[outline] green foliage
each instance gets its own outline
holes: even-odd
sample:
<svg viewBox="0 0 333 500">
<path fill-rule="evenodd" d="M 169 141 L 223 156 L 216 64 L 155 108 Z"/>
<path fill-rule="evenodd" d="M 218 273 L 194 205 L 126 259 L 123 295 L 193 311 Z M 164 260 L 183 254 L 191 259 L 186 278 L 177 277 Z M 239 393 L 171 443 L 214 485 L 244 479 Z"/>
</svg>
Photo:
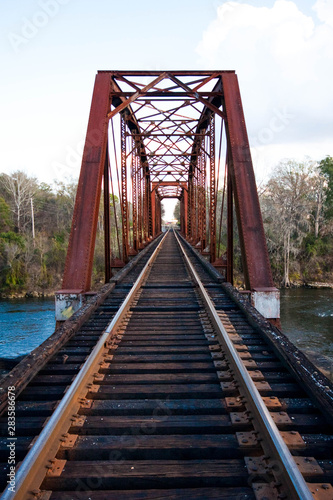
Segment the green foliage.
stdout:
<svg viewBox="0 0 333 500">
<path fill-rule="evenodd" d="M 325 246 L 326 246 L 322 238 L 318 237 L 316 238 L 314 234 L 307 234 L 303 241 L 303 245 L 305 253 L 305 255 L 309 257 L 313 257 L 325 253 Z"/>
<path fill-rule="evenodd" d="M 26 242 L 22 236 L 12 231 L 0 233 L 0 278 L 1 288 L 7 288 L 11 290 L 14 290 L 25 284 L 27 278 L 22 261 L 22 251 L 24 250 Z"/>
<path fill-rule="evenodd" d="M 49 250 L 46 252 L 44 262 L 47 269 L 53 269 L 56 273 L 61 275 L 64 269 L 67 247 L 67 238 L 64 232 L 55 234 L 49 243 Z"/>
<path fill-rule="evenodd" d="M 180 221 L 180 201 L 177 201 L 177 202 L 174 209 L 173 214 L 173 218 L 178 220 L 179 223 Z"/>
<path fill-rule="evenodd" d="M 333 159 L 330 155 L 325 158 L 319 164 L 319 168 L 325 178 L 327 184 L 325 189 L 326 193 L 325 207 L 326 211 L 326 218 L 329 219 L 333 218 Z"/>
<path fill-rule="evenodd" d="M 6 293 L 30 291 L 40 291 L 51 288 L 58 288 L 61 284 L 73 211 L 76 189 L 76 185 L 72 180 L 68 183 L 58 183 L 55 188 L 45 183 L 38 183 L 36 179 L 30 178 L 23 172 L 18 171 L 10 175 L 0 173 L 0 290 Z M 33 238 L 33 226 L 35 230 L 35 238 Z"/>
<path fill-rule="evenodd" d="M 280 163 L 267 184 L 261 198 L 261 204 L 268 248 L 271 259 L 271 265 L 275 282 L 287 286 L 295 282 L 311 280 L 332 280 L 331 271 L 327 263 L 331 261 L 333 245 L 333 226 L 329 219 L 333 216 L 333 159 L 328 157 L 318 164 L 308 159 L 304 162 L 297 162 L 293 160 L 286 160 Z"/>
<path fill-rule="evenodd" d="M 5 244 L 3 243 L 11 244 L 15 244 L 21 249 L 23 249 L 25 245 L 25 241 L 23 237 L 20 235 L 12 231 L 6 231 L 8 232 L 4 232 L 0 233 L 0 244 Z"/>
<path fill-rule="evenodd" d="M 11 218 L 10 208 L 3 197 L 1 195 L 0 197 L 0 231 L 10 230 L 13 226 Z"/>
</svg>

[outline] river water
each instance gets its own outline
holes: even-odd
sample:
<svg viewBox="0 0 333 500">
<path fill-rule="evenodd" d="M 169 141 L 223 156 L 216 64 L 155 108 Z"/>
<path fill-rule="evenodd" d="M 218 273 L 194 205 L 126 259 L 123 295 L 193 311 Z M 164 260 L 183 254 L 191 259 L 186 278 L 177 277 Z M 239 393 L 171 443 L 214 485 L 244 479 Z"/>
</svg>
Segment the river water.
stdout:
<svg viewBox="0 0 333 500">
<path fill-rule="evenodd" d="M 306 353 L 315 364 L 324 371 L 327 376 L 332 380 L 333 378 L 333 289 L 315 289 L 298 288 L 294 289 L 285 289 L 281 290 L 281 316 L 282 330 L 297 347 Z"/>
<path fill-rule="evenodd" d="M 14 358 L 18 356 L 23 356 L 29 353 L 51 335 L 55 328 L 54 303 L 53 299 L 32 299 L 22 299 L 0 300 L 0 358 Z"/>
<path fill-rule="evenodd" d="M 333 370 L 333 290 L 321 289 L 299 289 L 281 290 L 281 315 L 282 329 L 294 344 L 308 354 L 310 358 L 328 373 Z M 27 354 L 44 341 L 47 337 L 53 333 L 55 325 L 54 316 L 54 301 L 50 299 L 18 299 L 14 300 L 0 300 L 0 359 L 8 359 Z"/>
</svg>

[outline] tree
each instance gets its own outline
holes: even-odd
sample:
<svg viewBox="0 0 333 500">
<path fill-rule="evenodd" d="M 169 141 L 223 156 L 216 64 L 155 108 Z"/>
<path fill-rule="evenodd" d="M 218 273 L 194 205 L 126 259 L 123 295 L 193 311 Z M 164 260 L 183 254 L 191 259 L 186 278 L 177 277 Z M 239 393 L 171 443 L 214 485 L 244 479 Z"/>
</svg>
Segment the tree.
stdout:
<svg viewBox="0 0 333 500">
<path fill-rule="evenodd" d="M 2 284 L 5 284 L 10 290 L 24 284 L 26 276 L 23 271 L 23 265 L 20 257 L 25 245 L 23 237 L 9 230 L 8 232 L 0 233 L 0 272 L 2 279 Z"/>
<path fill-rule="evenodd" d="M 300 252 L 302 241 L 309 229 L 310 221 L 310 215 L 313 205 L 309 196 L 309 186 L 314 162 L 308 161 L 298 163 L 294 160 L 283 160 L 277 167 L 272 177 L 267 183 L 262 205 L 264 220 L 266 224 L 268 237 L 268 246 L 271 251 L 278 253 L 281 248 L 283 257 L 283 275 L 282 284 L 285 286 L 290 286 L 290 258 L 291 254 L 295 256 Z"/>
<path fill-rule="evenodd" d="M 310 215 L 313 221 L 314 225 L 314 237 L 318 238 L 321 226 L 324 222 L 324 205 L 326 196 L 325 189 L 325 178 L 322 173 L 318 165 L 319 164 L 315 164 L 310 172 L 311 176 L 309 178 L 309 191 L 308 195 L 312 203 L 312 209 Z"/>
<path fill-rule="evenodd" d="M 325 210 L 325 216 L 328 220 L 333 218 L 333 157 L 328 156 L 319 163 L 319 169 L 324 177 L 326 182 L 325 189 L 325 200 L 324 204 Z"/>
<path fill-rule="evenodd" d="M 75 198 L 76 186 L 74 181 L 57 184 L 56 188 L 44 183 L 38 183 L 36 179 L 32 178 L 21 172 L 16 172 L 10 175 L 0 174 L 0 289 L 5 292 L 39 291 L 52 287 L 59 287 L 63 272 Z M 31 207 L 33 201 L 35 238 L 31 238 Z"/>
<path fill-rule="evenodd" d="M 7 231 L 12 227 L 12 223 L 10 209 L 9 205 L 6 202 L 3 197 L 0 196 L 0 232 Z"/>
<path fill-rule="evenodd" d="M 77 181 L 71 179 L 66 183 L 62 182 L 57 184 L 56 195 L 57 217 L 57 227 L 69 232 L 71 227 L 73 211 L 74 211 L 75 202 L 77 187 Z"/>
<path fill-rule="evenodd" d="M 178 200 L 174 208 L 173 214 L 173 218 L 178 220 L 179 223 L 180 221 L 180 201 Z"/>
<path fill-rule="evenodd" d="M 14 222 L 16 231 L 20 233 L 25 229 L 27 223 L 31 221 L 31 202 L 38 188 L 37 179 L 35 178 L 29 178 L 23 171 L 17 171 L 10 175 L 4 174 L 0 175 L 0 183 L 8 197 L 7 201 L 14 215 Z"/>
</svg>

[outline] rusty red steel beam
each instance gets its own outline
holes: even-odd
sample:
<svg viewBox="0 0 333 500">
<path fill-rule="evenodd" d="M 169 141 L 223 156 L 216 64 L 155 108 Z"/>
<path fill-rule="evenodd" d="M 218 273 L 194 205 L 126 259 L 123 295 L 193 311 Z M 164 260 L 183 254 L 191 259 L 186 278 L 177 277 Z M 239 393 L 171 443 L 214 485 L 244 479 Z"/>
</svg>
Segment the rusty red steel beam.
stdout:
<svg viewBox="0 0 333 500">
<path fill-rule="evenodd" d="M 139 169 L 137 150 L 137 142 L 132 136 L 132 172 L 131 170 L 132 178 L 132 207 L 133 229 L 133 247 L 135 251 L 138 251 L 138 212 L 137 193 L 138 167 Z"/>
<path fill-rule="evenodd" d="M 123 251 L 122 260 L 126 263 L 128 262 L 129 248 L 129 226 L 128 201 L 127 178 L 127 166 L 126 143 L 126 139 L 125 130 L 126 124 L 123 116 L 121 116 L 121 174 L 122 216 L 122 231 Z"/>
<path fill-rule="evenodd" d="M 135 96 L 135 100 L 142 102 L 142 100 L 148 100 L 154 97 L 168 97 L 168 101 L 172 101 L 172 97 L 179 97 L 184 98 L 188 97 L 195 101 L 196 99 L 194 93 L 202 98 L 206 97 L 217 96 L 221 93 L 212 91 L 200 92 L 195 91 L 195 89 L 188 91 L 172 91 L 165 89 L 167 90 L 153 91 L 149 92 L 149 99 L 146 94 L 138 95 L 139 91 L 135 92 L 129 91 L 113 91 L 110 93 L 110 97 L 123 97 L 130 98 Z M 155 101 L 159 103 L 159 100 Z"/>
<path fill-rule="evenodd" d="M 140 160 L 140 158 L 138 155 L 138 166 L 137 177 L 138 191 L 137 195 L 138 207 L 138 243 L 139 249 L 140 249 L 142 242 L 142 233 L 143 219 L 143 215 L 142 184 L 142 168 Z"/>
<path fill-rule="evenodd" d="M 206 192 L 205 188 L 206 184 L 206 157 L 204 149 L 205 139 L 204 135 L 201 138 L 201 148 L 200 147 L 200 142 L 198 145 L 199 149 L 201 149 L 201 158 L 200 166 L 201 170 L 202 184 L 201 190 L 202 190 L 201 196 L 202 226 L 202 252 L 206 247 L 207 234 L 206 221 Z"/>
<path fill-rule="evenodd" d="M 106 118 L 110 107 L 109 91 L 110 87 L 110 73 L 97 73 L 93 94 L 80 174 L 67 255 L 63 281 L 63 289 L 80 289 L 85 292 L 90 289 L 91 276 L 95 243 L 102 182 L 106 153 L 108 119 Z"/>
<path fill-rule="evenodd" d="M 209 77 L 212 73 L 217 76 L 225 74 L 233 74 L 236 72 L 233 70 L 192 70 L 168 70 L 168 74 L 171 74 L 177 76 L 204 76 Z M 140 70 L 99 70 L 98 73 L 108 73 L 115 77 L 120 76 L 140 76 L 144 77 L 149 76 L 157 76 L 161 74 L 161 71 L 155 70 L 146 71 Z"/>
<path fill-rule="evenodd" d="M 187 190 L 187 183 L 180 181 L 161 181 L 157 182 L 152 182 L 152 192 L 156 191 L 159 187 L 180 187 L 183 189 Z"/>
<path fill-rule="evenodd" d="M 106 151 L 105 162 L 103 180 L 104 208 L 104 244 L 105 266 L 105 283 L 108 283 L 111 277 L 111 240 L 110 211 L 110 201 L 109 168 L 109 164 L 108 145 Z"/>
<path fill-rule="evenodd" d="M 187 216 L 187 191 L 183 190 L 181 194 L 180 201 L 180 230 L 184 237 L 186 237 L 187 233 L 187 228 L 186 224 Z"/>
<path fill-rule="evenodd" d="M 210 193 L 209 220 L 210 219 L 209 227 L 210 233 L 210 259 L 211 263 L 215 262 L 216 258 L 216 192 L 215 151 L 215 115 L 213 114 L 210 120 L 210 185 L 209 189 Z"/>
<path fill-rule="evenodd" d="M 228 172 L 227 183 L 227 264 L 226 277 L 227 281 L 233 285 L 234 281 L 233 275 L 234 275 L 233 267 L 234 245 L 233 222 L 233 189 L 231 179 Z"/>
<path fill-rule="evenodd" d="M 146 93 L 158 83 L 163 80 L 166 76 L 166 73 L 161 73 L 158 77 L 143 88 L 135 93 L 131 97 L 124 101 L 120 104 L 113 110 L 108 113 L 108 118 L 110 119 L 114 116 L 119 113 L 124 109 L 126 108 L 140 96 L 144 95 Z"/>
<path fill-rule="evenodd" d="M 274 287 L 263 225 L 249 145 L 241 99 L 237 76 L 231 73 L 222 73 L 222 79 L 225 108 L 227 119 L 226 125 L 228 138 L 229 163 L 228 168 L 232 181 L 242 256 L 245 282 L 247 289 L 252 290 L 259 287 Z"/>
<path fill-rule="evenodd" d="M 129 129 L 132 135 L 140 139 L 141 139 L 141 131 L 140 126 L 134 113 L 130 105 L 127 105 L 127 107 L 123 109 L 122 113 L 125 114 L 127 126 Z M 147 161 L 147 157 L 145 152 L 145 148 L 142 139 L 141 144 L 142 151 L 140 156 L 140 160 L 143 165 Z M 113 95 L 115 90 L 120 90 L 120 89 L 116 82 L 111 79 L 110 84 L 110 88 Z M 118 97 L 116 101 L 124 102 L 124 98 Z M 111 104 L 113 101 L 113 99 L 110 99 Z M 116 103 L 113 104 L 116 105 Z"/>
<path fill-rule="evenodd" d="M 193 90 L 173 75 L 168 72 L 168 74 L 169 78 L 189 93 L 189 95 L 193 95 L 199 101 L 212 111 L 217 114 L 222 118 L 225 118 L 225 113 L 223 112 L 218 108 L 210 101 L 201 97 L 198 92 L 193 91 Z"/>
</svg>

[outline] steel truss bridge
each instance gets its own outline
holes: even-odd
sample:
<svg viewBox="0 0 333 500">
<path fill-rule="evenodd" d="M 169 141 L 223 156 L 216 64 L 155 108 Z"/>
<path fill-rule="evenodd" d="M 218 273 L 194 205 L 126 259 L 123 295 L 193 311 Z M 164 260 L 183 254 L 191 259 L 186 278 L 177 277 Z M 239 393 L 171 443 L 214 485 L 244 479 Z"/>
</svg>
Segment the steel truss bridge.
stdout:
<svg viewBox="0 0 333 500">
<path fill-rule="evenodd" d="M 268 318 L 279 318 L 277 291 L 273 283 L 264 232 L 237 77 L 234 71 L 99 71 L 96 77 L 88 126 L 63 285 L 64 290 L 89 291 L 101 194 L 103 184 L 105 238 L 105 271 L 106 281 L 110 280 L 112 267 L 125 265 L 129 259 L 161 232 L 161 201 L 165 198 L 178 198 L 180 202 L 180 230 L 189 242 L 202 252 L 208 254 L 210 262 L 223 270 L 227 281 L 233 283 L 233 237 L 234 231 L 233 214 L 236 214 L 246 289 L 252 292 L 253 300 Z M 121 224 L 110 218 L 110 193 L 113 198 L 117 187 L 121 208 Z M 118 240 L 117 254 L 112 255 L 110 244 L 110 227 L 116 227 Z M 217 211 L 219 189 L 223 194 Z"/>
<path fill-rule="evenodd" d="M 279 330 L 279 295 L 272 278 L 237 77 L 233 71 L 100 71 L 96 76 L 62 288 L 56 295 L 57 328 L 53 335 L 0 380 L 0 460 L 2 500 L 135 500 L 144 499 L 333 500 L 333 385 Z M 104 226 L 105 284 L 98 292 L 90 290 L 97 229 L 101 212 Z M 162 232 L 161 203 L 166 197 L 180 200 L 180 229 Z M 246 291 L 242 293 L 233 287 L 234 263 L 234 230 L 237 223 Z"/>
</svg>

